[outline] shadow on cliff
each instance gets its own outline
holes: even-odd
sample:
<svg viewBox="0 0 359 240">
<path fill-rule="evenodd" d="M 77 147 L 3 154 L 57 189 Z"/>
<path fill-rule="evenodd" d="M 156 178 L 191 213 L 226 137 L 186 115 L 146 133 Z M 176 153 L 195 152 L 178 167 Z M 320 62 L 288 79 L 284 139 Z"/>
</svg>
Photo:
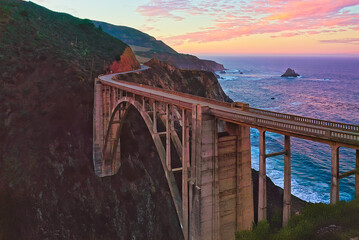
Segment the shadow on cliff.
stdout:
<svg viewBox="0 0 359 240">
<path fill-rule="evenodd" d="M 125 239 L 182 239 L 182 233 L 175 209 L 158 153 L 148 129 L 140 114 L 132 107 L 126 118 L 121 135 L 121 166 L 119 172 L 111 178 L 112 187 L 116 186 L 120 201 L 118 205 L 119 210 L 125 217 L 126 222 L 120 227 L 121 236 Z"/>
</svg>

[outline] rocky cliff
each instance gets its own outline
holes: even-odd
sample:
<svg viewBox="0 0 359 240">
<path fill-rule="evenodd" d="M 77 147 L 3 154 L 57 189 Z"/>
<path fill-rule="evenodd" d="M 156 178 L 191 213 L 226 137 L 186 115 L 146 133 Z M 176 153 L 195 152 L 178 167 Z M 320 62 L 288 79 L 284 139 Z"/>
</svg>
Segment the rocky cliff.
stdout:
<svg viewBox="0 0 359 240">
<path fill-rule="evenodd" d="M 161 52 L 149 51 L 151 52 L 135 51 L 137 56 L 140 56 L 144 58 L 142 59 L 152 58 L 156 58 L 162 61 L 165 61 L 170 62 L 180 69 L 198 70 L 211 71 L 211 72 L 224 70 L 225 69 L 223 65 L 218 63 L 214 61 L 201 59 L 195 56 L 187 54 L 176 54 Z"/>
<path fill-rule="evenodd" d="M 135 69 L 139 69 L 141 67 L 139 63 L 134 56 L 134 55 L 131 48 L 127 46 L 124 51 L 123 54 L 116 56 L 115 60 L 110 64 L 109 69 L 110 71 L 115 73 L 117 72 L 121 72 L 130 71 Z"/>
<path fill-rule="evenodd" d="M 208 97 L 222 101 L 232 101 L 223 91 L 216 77 L 212 72 L 196 70 L 186 70 L 180 69 L 170 63 L 160 61 L 156 59 L 153 59 L 144 64 L 150 67 L 148 70 L 124 75 L 118 75 L 117 78 L 121 80 L 129 81 L 177 91 L 184 92 L 204 97 Z"/>
</svg>

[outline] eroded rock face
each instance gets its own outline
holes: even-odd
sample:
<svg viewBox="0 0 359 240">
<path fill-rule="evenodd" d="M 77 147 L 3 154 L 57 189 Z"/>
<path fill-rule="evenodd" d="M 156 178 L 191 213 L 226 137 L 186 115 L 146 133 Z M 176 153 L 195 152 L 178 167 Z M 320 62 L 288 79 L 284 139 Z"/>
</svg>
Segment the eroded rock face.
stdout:
<svg viewBox="0 0 359 240">
<path fill-rule="evenodd" d="M 288 68 L 285 73 L 280 76 L 283 77 L 296 77 L 301 76 L 293 70 L 294 69 Z"/>
<path fill-rule="evenodd" d="M 151 54 L 150 56 L 154 58 L 158 58 L 160 60 L 164 61 L 171 62 L 177 67 L 181 69 L 197 70 L 210 71 L 212 72 L 224 70 L 224 66 L 214 61 L 209 60 L 201 59 L 195 56 L 186 54 L 173 54 L 158 52 Z M 135 54 L 138 55 L 142 56 L 140 52 Z M 148 56 L 148 52 L 147 55 L 145 53 L 144 56 Z"/>
<path fill-rule="evenodd" d="M 179 69 L 171 63 L 167 62 L 163 62 L 156 59 L 153 59 L 144 64 L 150 67 L 150 69 L 136 73 L 132 73 L 124 75 L 118 75 L 116 79 L 139 83 L 161 88 L 182 92 L 223 101 L 232 101 L 223 91 L 216 77 L 212 72 L 196 70 L 185 70 Z"/>
<path fill-rule="evenodd" d="M 139 63 L 136 59 L 130 47 L 126 47 L 123 54 L 111 64 L 110 69 L 113 73 L 129 71 L 140 68 L 140 64 Z"/>
</svg>

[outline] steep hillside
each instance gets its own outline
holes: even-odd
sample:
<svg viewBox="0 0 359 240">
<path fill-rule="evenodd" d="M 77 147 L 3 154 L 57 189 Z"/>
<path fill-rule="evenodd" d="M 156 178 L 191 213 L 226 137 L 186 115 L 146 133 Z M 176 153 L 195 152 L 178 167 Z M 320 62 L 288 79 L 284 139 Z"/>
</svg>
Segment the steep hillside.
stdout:
<svg viewBox="0 0 359 240">
<path fill-rule="evenodd" d="M 203 70 L 212 72 L 217 71 L 224 70 L 224 66 L 213 61 L 200 59 L 198 57 L 191 55 L 178 53 L 171 48 L 167 45 L 151 36 L 135 29 L 127 27 L 121 26 L 117 26 L 110 24 L 102 22 L 93 21 L 96 26 L 100 26 L 103 30 L 111 35 L 120 39 L 131 46 L 136 55 L 137 59 L 142 63 L 146 62 L 153 58 L 156 58 L 162 61 L 167 61 L 172 63 L 177 67 L 182 69 Z"/>
<path fill-rule="evenodd" d="M 129 45 L 140 46 L 144 48 L 147 48 L 162 52 L 166 52 L 176 54 L 177 52 L 167 45 L 161 41 L 157 40 L 153 37 L 136 29 L 124 26 L 118 26 L 102 22 L 96 21 L 92 21 L 97 27 L 99 26 L 107 33 L 117 38 L 122 40 L 124 42 Z"/>
<path fill-rule="evenodd" d="M 0 207 L 0 239 L 181 239 L 180 229 L 160 162 L 152 161 L 157 152 L 150 145 L 137 148 L 139 139 L 132 137 L 142 133 L 142 141 L 149 142 L 153 138 L 143 130 L 145 124 L 131 119 L 137 119 L 136 112 L 129 115 L 130 122 L 124 133 L 128 140 L 128 145 L 124 144 L 122 167 L 119 174 L 110 178 L 100 179 L 94 175 L 92 160 L 92 125 L 93 77 L 103 72 L 117 60 L 130 59 L 138 66 L 130 49 L 120 41 L 100 31 L 89 22 L 64 14 L 55 13 L 29 2 L 0 0 L 1 31 L 0 48 Z M 129 65 L 117 64 L 130 70 L 134 68 Z"/>
</svg>

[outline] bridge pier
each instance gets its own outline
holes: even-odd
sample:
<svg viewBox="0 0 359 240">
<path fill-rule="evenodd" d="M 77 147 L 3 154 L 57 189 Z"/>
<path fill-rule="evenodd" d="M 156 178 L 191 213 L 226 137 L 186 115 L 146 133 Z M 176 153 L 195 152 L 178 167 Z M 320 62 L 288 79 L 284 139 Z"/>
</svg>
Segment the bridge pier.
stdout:
<svg viewBox="0 0 359 240">
<path fill-rule="evenodd" d="M 339 200 L 339 146 L 337 145 L 331 145 L 331 183 L 330 202 L 332 204 L 336 204 Z"/>
<path fill-rule="evenodd" d="M 153 133 L 156 134 L 157 132 L 157 116 L 156 101 L 153 101 L 152 112 L 153 120 L 152 118 L 153 124 Z"/>
<path fill-rule="evenodd" d="M 189 133 L 190 125 L 190 114 L 184 109 L 182 109 L 181 120 L 182 118 L 182 196 L 183 222 L 182 220 L 183 228 L 184 240 L 188 240 L 189 238 L 189 192 L 188 194 L 189 188 L 188 190 L 189 181 L 188 170 L 190 166 L 190 131 Z"/>
<path fill-rule="evenodd" d="M 192 196 L 190 218 L 190 239 L 200 240 L 201 239 L 218 239 L 218 212 L 215 211 L 215 204 L 216 200 L 215 189 L 218 183 L 214 180 L 218 170 L 215 163 L 217 159 L 215 155 L 217 139 L 215 119 L 214 116 L 209 115 L 207 111 L 209 107 L 203 107 L 199 105 L 194 105 L 192 109 L 192 150 L 191 173 L 191 178 L 194 183 L 192 189 Z"/>
<path fill-rule="evenodd" d="M 102 151 L 104 139 L 104 125 L 103 127 L 104 122 L 103 103 L 103 86 L 99 80 L 100 79 L 95 79 L 94 84 L 94 100 L 93 123 L 93 160 L 95 173 L 98 175 L 101 174 L 102 170 Z"/>
<path fill-rule="evenodd" d="M 221 223 L 221 239 L 231 239 L 230 233 L 234 231 L 251 229 L 254 219 L 253 186 L 252 178 L 251 161 L 250 128 L 248 127 L 230 123 L 225 123 L 226 132 L 231 136 L 219 138 L 219 144 L 218 148 L 219 154 L 219 173 L 220 183 L 219 181 L 220 191 Z M 232 208 L 232 220 L 230 216 L 227 211 L 222 210 L 226 208 Z M 232 197 L 235 201 L 235 203 L 230 202 Z M 232 189 L 230 185 L 232 182 Z"/>
<path fill-rule="evenodd" d="M 265 131 L 263 130 L 259 130 L 259 177 L 258 198 L 258 222 L 263 220 L 267 220 L 267 198 L 266 179 L 266 157 L 265 136 Z"/>
<path fill-rule="evenodd" d="M 171 107 L 168 105 L 170 104 L 166 104 L 166 124 L 166 160 L 167 168 L 170 172 L 172 170 L 171 153 L 171 123 L 174 121 L 171 121 Z"/>
<path fill-rule="evenodd" d="M 290 218 L 291 214 L 291 159 L 290 140 L 290 136 L 284 134 L 284 151 L 274 153 L 270 153 L 266 154 L 265 137 L 265 131 L 261 129 L 259 131 L 259 176 L 258 199 L 258 222 L 260 221 L 267 220 L 267 200 L 266 177 L 266 158 L 272 157 L 284 154 L 284 177 L 283 200 L 283 204 L 282 225 L 286 226 Z"/>
<path fill-rule="evenodd" d="M 190 220 L 189 229 L 190 239 L 235 239 L 235 232 L 239 230 L 250 229 L 254 220 L 253 201 L 253 187 L 251 169 L 250 128 L 248 127 L 229 123 L 225 123 L 226 135 L 219 137 L 218 132 L 219 125 L 215 117 L 209 114 L 207 107 L 193 106 L 192 113 L 192 145 L 191 178 L 193 182 L 193 186 L 190 190 Z"/>
<path fill-rule="evenodd" d="M 291 159 L 290 140 L 290 136 L 285 135 L 284 142 L 284 152 L 285 150 L 284 159 L 284 182 L 283 203 L 283 220 L 282 222 L 283 226 L 286 226 L 290 218 L 291 214 Z"/>
</svg>

